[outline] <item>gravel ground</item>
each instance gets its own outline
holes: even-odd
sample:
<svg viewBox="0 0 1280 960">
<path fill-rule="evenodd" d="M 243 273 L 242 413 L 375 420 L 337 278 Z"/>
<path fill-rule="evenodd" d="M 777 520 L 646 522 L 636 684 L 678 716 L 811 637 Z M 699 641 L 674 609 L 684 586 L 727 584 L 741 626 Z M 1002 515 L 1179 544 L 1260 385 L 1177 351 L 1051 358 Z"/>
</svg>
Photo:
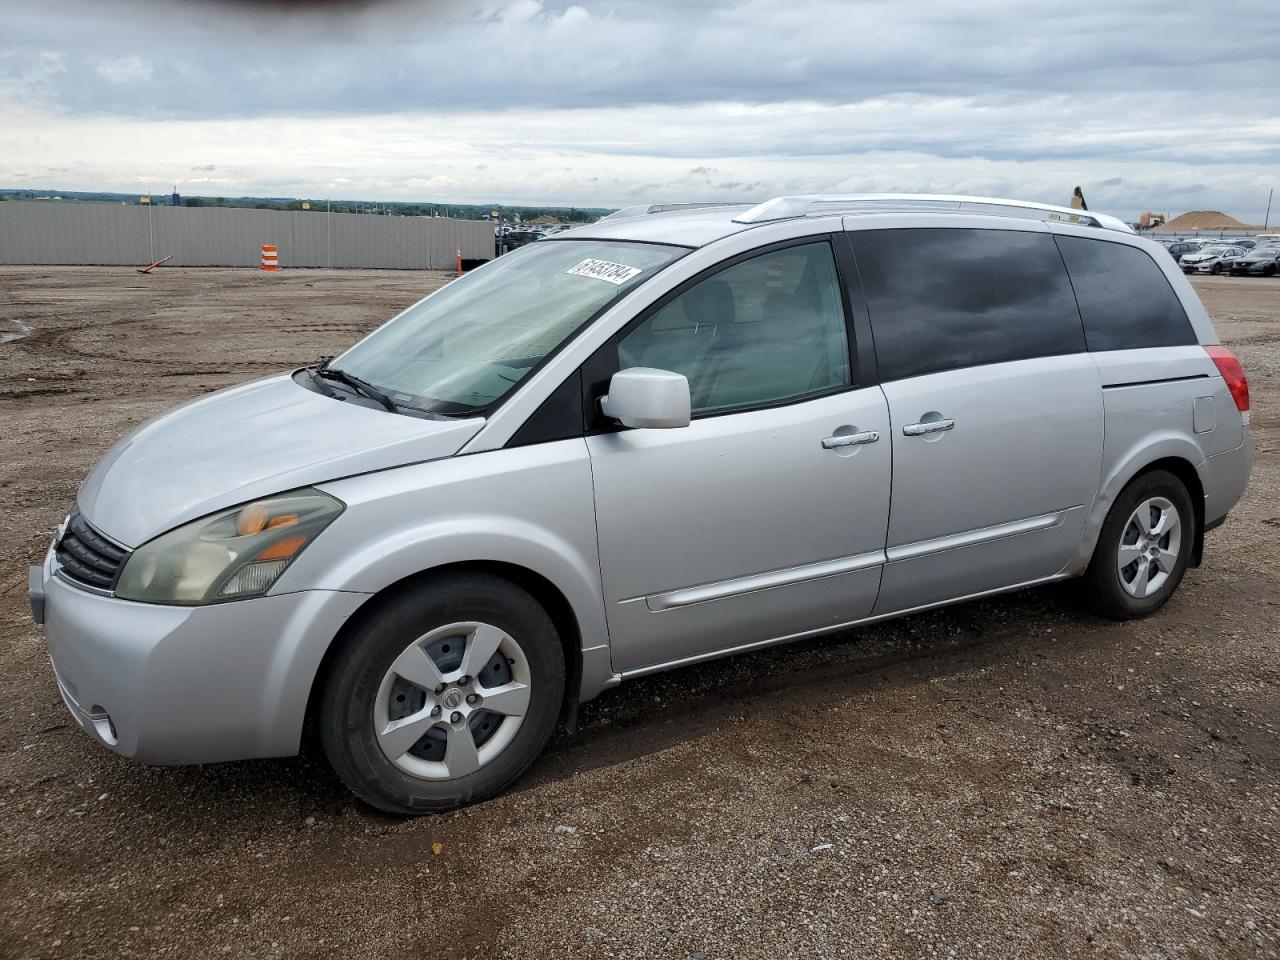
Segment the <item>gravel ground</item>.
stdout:
<svg viewBox="0 0 1280 960">
<path fill-rule="evenodd" d="M 30 327 L 30 335 L 0 346 L 0 900 L 0 955 L 7 957 L 647 957 L 678 958 L 889 957 L 1280 957 L 1280 743 L 1277 739 L 1280 524 L 1280 280 L 1203 278 L 1195 282 L 1221 333 L 1251 373 L 1257 460 L 1250 490 L 1170 604 L 1152 620 L 1118 626 L 1080 613 L 1064 588 L 1035 590 L 632 682 L 587 706 L 577 735 L 559 735 L 529 775 L 504 797 L 449 815 L 404 821 L 376 814 L 347 796 L 318 757 L 176 769 L 139 767 L 97 746 L 71 722 L 55 691 L 40 632 L 27 618 L 25 564 L 37 561 L 84 473 L 117 437 L 147 416 L 201 393 L 333 352 L 445 279 L 440 275 L 383 272 L 166 270 L 144 277 L 120 268 L 0 268 L 0 335 Z"/>
</svg>

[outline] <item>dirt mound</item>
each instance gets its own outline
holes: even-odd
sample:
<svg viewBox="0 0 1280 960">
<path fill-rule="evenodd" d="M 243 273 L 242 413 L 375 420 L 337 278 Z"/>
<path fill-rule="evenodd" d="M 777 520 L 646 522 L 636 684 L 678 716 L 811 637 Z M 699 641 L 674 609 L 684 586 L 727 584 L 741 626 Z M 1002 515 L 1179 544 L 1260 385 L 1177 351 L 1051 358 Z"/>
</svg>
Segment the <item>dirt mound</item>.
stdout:
<svg viewBox="0 0 1280 960">
<path fill-rule="evenodd" d="M 1219 211 L 1190 211 L 1174 218 L 1163 224 L 1162 229 L 1169 230 L 1230 230 L 1247 228 L 1247 225 L 1228 215 Z"/>
</svg>

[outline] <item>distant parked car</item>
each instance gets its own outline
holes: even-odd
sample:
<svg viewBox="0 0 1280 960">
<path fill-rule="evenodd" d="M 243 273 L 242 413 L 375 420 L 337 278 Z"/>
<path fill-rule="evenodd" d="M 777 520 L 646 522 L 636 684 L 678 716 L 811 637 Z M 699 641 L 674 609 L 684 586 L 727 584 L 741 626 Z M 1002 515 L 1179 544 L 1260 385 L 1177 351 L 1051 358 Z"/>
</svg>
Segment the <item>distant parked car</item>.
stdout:
<svg viewBox="0 0 1280 960">
<path fill-rule="evenodd" d="M 1229 268 L 1231 262 L 1245 253 L 1244 248 L 1223 244 L 1209 244 L 1197 252 L 1184 254 L 1178 263 L 1186 273 L 1194 272 L 1209 273 L 1216 275 Z"/>
<path fill-rule="evenodd" d="M 1181 240 L 1176 240 L 1163 245 L 1175 262 L 1180 262 L 1180 259 L 1183 255 L 1191 253 L 1197 253 L 1200 249 L 1199 245 L 1189 241 Z"/>
<path fill-rule="evenodd" d="M 1230 241 L 1232 245 L 1242 247 L 1248 250 L 1253 250 L 1257 245 L 1257 240 L 1250 238 L 1234 238 Z"/>
<path fill-rule="evenodd" d="M 1275 276 L 1280 269 L 1280 245 L 1259 247 L 1232 261 L 1229 266 L 1230 275 Z"/>
<path fill-rule="evenodd" d="M 513 230 L 506 235 L 504 239 L 506 248 L 510 250 L 542 239 L 542 234 L 534 230 Z"/>
</svg>

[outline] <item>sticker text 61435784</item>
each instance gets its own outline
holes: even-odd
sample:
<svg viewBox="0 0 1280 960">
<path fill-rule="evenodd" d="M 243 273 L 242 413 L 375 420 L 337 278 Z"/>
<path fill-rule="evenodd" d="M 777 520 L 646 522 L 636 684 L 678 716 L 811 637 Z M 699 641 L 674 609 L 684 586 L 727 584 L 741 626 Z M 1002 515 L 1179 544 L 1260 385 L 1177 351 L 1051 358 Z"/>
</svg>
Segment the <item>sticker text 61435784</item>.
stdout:
<svg viewBox="0 0 1280 960">
<path fill-rule="evenodd" d="M 642 272 L 640 268 L 633 267 L 604 260 L 589 258 L 583 260 L 566 271 L 570 275 L 586 277 L 607 282 L 616 285 L 622 285 Z"/>
</svg>

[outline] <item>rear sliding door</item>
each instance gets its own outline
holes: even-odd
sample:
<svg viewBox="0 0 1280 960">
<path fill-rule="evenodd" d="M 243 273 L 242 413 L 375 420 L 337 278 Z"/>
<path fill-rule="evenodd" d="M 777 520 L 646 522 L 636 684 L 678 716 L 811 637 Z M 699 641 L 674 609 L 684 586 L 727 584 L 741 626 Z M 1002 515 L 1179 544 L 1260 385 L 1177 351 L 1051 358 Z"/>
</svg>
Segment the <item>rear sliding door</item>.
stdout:
<svg viewBox="0 0 1280 960">
<path fill-rule="evenodd" d="M 880 615 L 1052 577 L 1070 563 L 1099 482 L 1103 437 L 1102 397 L 1065 267 L 1049 232 L 1010 229 L 937 228 L 900 230 L 856 230 L 850 233 L 869 313 L 882 388 L 888 401 L 893 462 L 892 495 L 884 573 L 875 611 Z"/>
</svg>

